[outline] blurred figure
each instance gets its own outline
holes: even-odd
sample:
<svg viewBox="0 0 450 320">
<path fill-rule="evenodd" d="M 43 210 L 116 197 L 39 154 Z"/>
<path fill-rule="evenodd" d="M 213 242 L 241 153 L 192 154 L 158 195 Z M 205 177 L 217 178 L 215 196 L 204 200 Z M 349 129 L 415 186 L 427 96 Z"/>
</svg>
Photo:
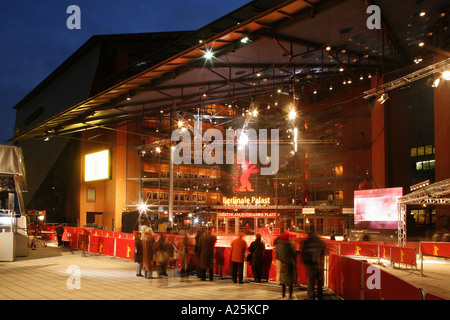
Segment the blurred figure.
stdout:
<svg viewBox="0 0 450 320">
<path fill-rule="evenodd" d="M 330 240 L 336 240 L 335 236 L 335 232 L 333 231 L 332 231 L 330 236 Z"/>
<path fill-rule="evenodd" d="M 346 233 L 344 233 L 343 236 L 343 241 L 348 241 L 348 238 Z"/>
<path fill-rule="evenodd" d="M 257 232 L 255 241 L 253 241 L 250 245 L 249 249 L 248 249 L 251 255 L 252 255 L 250 263 L 251 264 L 255 282 L 261 282 L 262 278 L 262 273 L 263 261 L 265 249 L 265 245 L 263 241 L 261 239 L 261 234 Z"/>
<path fill-rule="evenodd" d="M 166 241 L 164 234 L 161 234 L 157 242 L 156 243 L 156 259 L 158 263 L 159 269 L 159 276 L 168 276 L 166 272 L 167 268 L 167 265 L 170 258 L 170 251 L 169 253 L 170 247 L 169 249 L 170 244 Z"/>
<path fill-rule="evenodd" d="M 232 274 L 233 283 L 237 283 L 238 278 L 241 285 L 243 282 L 243 267 L 245 259 L 245 255 L 247 248 L 247 244 L 243 237 L 241 233 L 236 239 L 232 241 L 231 246 L 231 252 Z"/>
<path fill-rule="evenodd" d="M 200 252 L 199 243 L 200 239 L 203 234 L 203 230 L 199 229 L 195 237 L 195 240 L 194 251 L 197 255 L 197 277 L 199 278 L 201 277 L 200 262 Z"/>
<path fill-rule="evenodd" d="M 62 246 L 62 237 L 64 232 L 64 228 L 60 222 L 55 228 L 55 234 L 57 238 L 58 244 L 58 246 Z"/>
<path fill-rule="evenodd" d="M 444 242 L 450 242 L 450 232 L 445 228 L 444 227 L 443 235 L 441 241 Z"/>
<path fill-rule="evenodd" d="M 181 269 L 181 271 L 180 271 L 182 275 L 188 275 L 188 262 L 187 264 L 188 253 L 189 239 L 187 234 L 184 234 L 182 241 L 181 239 L 180 248 L 180 254 L 182 258 Z"/>
<path fill-rule="evenodd" d="M 277 246 L 277 255 L 281 263 L 280 272 L 280 281 L 282 285 L 282 298 L 284 298 L 286 293 L 286 286 L 290 287 L 289 288 L 289 299 L 292 299 L 293 291 L 293 286 L 296 282 L 296 271 L 295 250 L 293 246 L 290 242 L 288 233 L 283 233 L 280 237 Z"/>
<path fill-rule="evenodd" d="M 323 300 L 323 293 L 322 289 L 323 285 L 323 259 L 325 252 L 325 244 L 314 232 L 310 232 L 307 239 L 305 241 L 303 246 L 302 257 L 307 270 L 308 282 L 308 298 L 314 300 L 316 296 L 315 295 L 315 286 L 317 281 L 317 296 L 318 300 Z"/>
<path fill-rule="evenodd" d="M 215 250 L 215 265 L 216 271 L 215 273 L 221 277 L 223 276 L 223 268 L 225 263 L 224 258 L 224 247 L 216 247 Z"/>
<path fill-rule="evenodd" d="M 281 241 L 279 236 L 274 240 L 273 245 L 274 249 L 276 253 L 276 282 L 280 284 L 281 284 L 280 279 L 280 274 L 281 262 L 279 258 L 279 252 L 277 249 L 277 247 L 280 241 Z"/>
<path fill-rule="evenodd" d="M 440 242 L 441 240 L 441 233 L 437 231 L 436 231 L 432 238 L 432 242 Z"/>
<path fill-rule="evenodd" d="M 206 269 L 209 273 L 209 277 L 210 281 L 214 281 L 213 280 L 214 271 L 213 273 L 214 263 L 214 251 L 216 239 L 216 236 L 212 235 L 210 229 L 206 229 L 208 230 L 200 237 L 198 245 L 199 258 L 200 276 L 201 280 L 204 281 L 206 280 Z"/>
<path fill-rule="evenodd" d="M 142 267 L 144 271 L 144 275 L 146 279 L 152 279 L 152 273 L 154 269 L 154 262 L 153 258 L 154 254 L 155 240 L 153 236 L 153 232 L 151 228 L 148 226 L 145 230 L 144 235 L 142 238 L 143 258 Z"/>
<path fill-rule="evenodd" d="M 136 269 L 136 276 L 139 277 L 143 277 L 142 272 L 143 266 L 142 261 L 143 263 L 143 249 L 141 237 L 141 233 L 137 232 L 135 235 L 135 243 L 134 260 L 137 264 Z"/>
</svg>

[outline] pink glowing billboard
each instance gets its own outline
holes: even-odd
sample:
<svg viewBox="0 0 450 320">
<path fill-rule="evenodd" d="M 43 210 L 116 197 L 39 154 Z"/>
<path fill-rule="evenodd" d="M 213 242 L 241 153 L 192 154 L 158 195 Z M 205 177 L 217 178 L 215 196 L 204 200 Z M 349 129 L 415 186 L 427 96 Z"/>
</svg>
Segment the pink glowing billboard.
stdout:
<svg viewBox="0 0 450 320">
<path fill-rule="evenodd" d="M 403 194 L 403 190 L 402 186 L 397 188 L 372 189 L 370 190 L 358 190 L 354 192 L 354 218 L 355 228 L 362 229 L 398 229 L 398 218 L 397 201 Z"/>
</svg>

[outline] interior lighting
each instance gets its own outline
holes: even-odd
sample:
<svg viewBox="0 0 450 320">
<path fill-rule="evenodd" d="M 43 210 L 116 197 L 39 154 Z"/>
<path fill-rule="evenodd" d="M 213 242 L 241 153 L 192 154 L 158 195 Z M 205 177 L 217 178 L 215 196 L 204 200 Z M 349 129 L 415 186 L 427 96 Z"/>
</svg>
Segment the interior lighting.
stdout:
<svg viewBox="0 0 450 320">
<path fill-rule="evenodd" d="M 295 109 L 291 109 L 289 113 L 289 120 L 294 120 L 296 117 L 296 113 Z"/>
<path fill-rule="evenodd" d="M 327 45 L 325 49 L 327 50 L 325 51 L 330 51 L 331 50 L 331 46 L 329 45 Z"/>
<path fill-rule="evenodd" d="M 377 101 L 381 104 L 384 104 L 389 98 L 389 97 L 387 93 L 383 93 Z"/>
<path fill-rule="evenodd" d="M 444 71 L 442 75 L 443 79 L 448 80 L 450 80 L 450 71 Z"/>
<path fill-rule="evenodd" d="M 161 151 L 160 147 L 156 147 L 155 151 L 158 153 L 162 152 Z"/>
<path fill-rule="evenodd" d="M 207 48 L 203 56 L 206 60 L 211 60 L 214 56 L 214 55 L 211 49 L 209 48 Z"/>
<path fill-rule="evenodd" d="M 437 88 L 440 82 L 440 78 L 436 78 L 438 79 L 434 80 L 432 87 Z"/>
<path fill-rule="evenodd" d="M 421 42 L 420 41 L 418 45 L 421 47 L 422 47 L 426 44 L 422 41 Z"/>
<path fill-rule="evenodd" d="M 146 211 L 148 207 L 146 204 L 142 203 L 138 205 L 138 209 L 140 213 L 142 213 L 146 212 Z"/>
<path fill-rule="evenodd" d="M 258 114 L 257 110 L 253 110 L 252 114 L 255 118 Z"/>
<path fill-rule="evenodd" d="M 425 16 L 426 15 L 426 11 L 425 10 L 421 10 L 419 14 L 421 17 Z"/>
<path fill-rule="evenodd" d="M 246 44 L 244 43 L 249 43 L 250 42 L 250 38 L 248 36 L 244 36 L 246 37 L 241 38 L 240 42 Z"/>
<path fill-rule="evenodd" d="M 341 72 L 345 71 L 343 70 L 345 69 L 341 67 L 339 70 Z"/>
<path fill-rule="evenodd" d="M 179 129 L 181 127 L 183 127 L 183 121 L 179 120 L 181 121 L 178 121 L 178 125 Z"/>
</svg>

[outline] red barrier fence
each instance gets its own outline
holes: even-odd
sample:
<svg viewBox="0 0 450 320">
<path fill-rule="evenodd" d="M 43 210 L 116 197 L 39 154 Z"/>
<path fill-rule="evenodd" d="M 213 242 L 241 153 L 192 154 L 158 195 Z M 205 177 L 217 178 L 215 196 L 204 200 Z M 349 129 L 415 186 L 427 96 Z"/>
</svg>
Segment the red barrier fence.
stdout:
<svg viewBox="0 0 450 320">
<path fill-rule="evenodd" d="M 444 300 L 446 299 L 428 292 L 424 298 L 420 289 L 381 269 L 366 262 L 345 256 L 377 257 L 389 260 L 395 263 L 401 263 L 416 265 L 416 247 L 410 248 L 390 246 L 371 242 L 343 242 L 326 240 L 328 257 L 328 262 L 325 266 L 329 289 L 345 300 Z M 90 252 L 134 260 L 134 234 L 119 233 L 89 228 L 64 227 L 63 240 L 69 242 L 71 247 Z M 221 276 L 231 276 L 230 247 L 217 245 L 215 256 L 215 274 Z M 296 261 L 297 283 L 305 286 L 308 282 L 305 266 L 302 261 L 300 253 L 305 235 L 298 235 L 292 238 L 297 251 Z M 263 278 L 272 281 L 277 281 L 276 256 L 276 250 L 266 249 L 264 259 Z M 421 254 L 450 257 L 450 243 L 420 243 Z M 192 250 L 195 241 L 194 237 L 189 237 L 190 251 L 186 261 L 192 261 L 195 271 L 198 263 L 197 255 Z M 165 237 L 178 248 L 185 236 L 169 234 Z M 253 278 L 251 266 L 247 262 L 246 266 L 248 278 Z M 176 267 L 181 269 L 182 258 L 180 254 L 176 258 Z M 225 242 L 236 236 L 230 236 L 230 239 L 222 237 Z"/>
<path fill-rule="evenodd" d="M 331 255 L 329 262 L 329 288 L 345 300 L 422 300 L 422 294 L 420 289 L 389 273 L 379 268 L 361 260 L 356 260 L 349 257 Z"/>
<path fill-rule="evenodd" d="M 439 257 L 444 257 L 449 258 L 450 256 L 450 242 L 420 242 L 420 248 L 421 254 L 434 256 Z"/>
</svg>

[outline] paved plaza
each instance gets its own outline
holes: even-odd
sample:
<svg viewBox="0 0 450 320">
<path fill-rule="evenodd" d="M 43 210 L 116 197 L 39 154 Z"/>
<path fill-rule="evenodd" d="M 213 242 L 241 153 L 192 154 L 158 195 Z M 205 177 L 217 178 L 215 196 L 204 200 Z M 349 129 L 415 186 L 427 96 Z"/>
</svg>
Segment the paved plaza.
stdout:
<svg viewBox="0 0 450 320">
<path fill-rule="evenodd" d="M 136 263 L 130 260 L 88 253 L 84 257 L 81 251 L 57 247 L 53 243 L 49 243 L 47 247 L 38 246 L 36 250 L 31 250 L 29 257 L 17 257 L 14 262 L 0 262 L 0 281 L 2 289 L 0 295 L 0 300 L 178 300 L 259 300 L 263 301 L 274 300 L 289 300 L 281 297 L 281 287 L 275 282 L 234 284 L 230 278 L 221 278 L 215 277 L 213 281 L 202 281 L 194 275 L 187 277 L 180 277 L 178 271 L 174 269 L 168 269 L 168 277 L 150 279 L 140 278 L 135 275 Z M 306 286 L 295 287 L 293 300 L 303 300 L 307 297 Z M 325 299 L 338 299 L 333 294 L 326 294 Z"/>
</svg>

